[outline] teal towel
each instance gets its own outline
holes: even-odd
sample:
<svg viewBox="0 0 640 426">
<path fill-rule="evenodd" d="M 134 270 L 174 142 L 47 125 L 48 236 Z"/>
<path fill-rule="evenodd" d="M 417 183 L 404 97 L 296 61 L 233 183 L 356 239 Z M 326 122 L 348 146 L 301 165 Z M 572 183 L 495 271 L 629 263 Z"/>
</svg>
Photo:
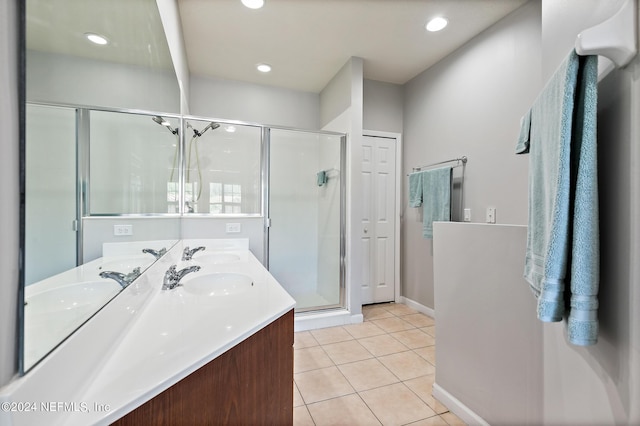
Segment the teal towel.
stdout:
<svg viewBox="0 0 640 426">
<path fill-rule="evenodd" d="M 538 318 L 543 321 L 560 321 L 568 315 L 568 340 L 575 345 L 588 345 L 597 343 L 598 324 L 597 319 L 597 296 L 599 281 L 599 257 L 596 130 L 597 95 L 597 56 L 580 57 L 573 51 L 561 65 L 522 121 L 520 135 L 516 149 L 517 153 L 530 153 L 529 190 L 529 222 L 524 274 L 538 300 L 537 311 Z M 569 295 L 569 311 L 565 312 L 566 305 L 565 294 Z"/>
<path fill-rule="evenodd" d="M 429 239 L 433 239 L 433 221 L 449 221 L 451 214 L 450 207 L 451 197 L 452 167 L 445 167 L 443 168 L 429 170 L 421 172 L 422 178 L 423 225 L 423 237 Z"/>
<path fill-rule="evenodd" d="M 409 207 L 418 207 L 422 205 L 422 172 L 415 172 L 409 175 Z"/>
<path fill-rule="evenodd" d="M 327 172 L 325 171 L 320 171 L 318 172 L 317 173 L 317 185 L 321 187 L 322 186 L 327 183 L 328 179 Z"/>
</svg>

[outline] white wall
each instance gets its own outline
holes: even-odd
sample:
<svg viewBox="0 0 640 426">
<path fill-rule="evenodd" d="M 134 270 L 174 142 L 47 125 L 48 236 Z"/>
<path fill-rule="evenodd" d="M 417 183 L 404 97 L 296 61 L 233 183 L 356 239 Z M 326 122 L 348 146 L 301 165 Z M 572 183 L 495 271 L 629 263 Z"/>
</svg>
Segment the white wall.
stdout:
<svg viewBox="0 0 640 426">
<path fill-rule="evenodd" d="M 471 222 L 485 222 L 485 208 L 492 206 L 497 209 L 497 223 L 525 224 L 527 219 L 527 185 L 528 159 L 515 155 L 515 144 L 519 130 L 519 118 L 525 114 L 540 90 L 540 3 L 535 1 L 528 3 L 473 39 L 463 47 L 405 85 L 403 149 L 403 175 L 409 173 L 412 167 L 464 156 L 468 157 L 464 183 L 464 207 L 471 208 Z M 402 295 L 429 308 L 434 308 L 433 289 L 433 259 L 432 242 L 422 237 L 422 223 L 415 210 L 407 207 L 408 179 L 403 185 L 402 254 Z M 455 176 L 459 176 L 461 169 L 455 169 Z"/>
<path fill-rule="evenodd" d="M 180 93 L 173 70 L 159 70 L 138 66 L 133 66 L 86 59 L 65 55 L 46 53 L 27 50 L 27 101 L 133 109 L 175 113 L 180 113 Z"/>
<path fill-rule="evenodd" d="M 447 397 L 451 395 L 488 423 L 494 425 L 539 425 L 542 421 L 542 324 L 537 320 L 534 299 L 528 284 L 523 277 L 524 262 L 523 249 L 526 244 L 527 226 L 453 223 L 434 223 L 434 273 L 437 284 L 435 288 L 438 341 L 436 347 L 437 368 L 434 396 L 472 425 L 473 418 L 466 418 Z M 549 385 L 557 385 L 556 380 Z"/>
<path fill-rule="evenodd" d="M 249 239 L 249 249 L 260 262 L 264 264 L 264 219 L 261 217 L 239 217 L 217 218 L 193 217 L 183 216 L 181 222 L 181 239 L 224 239 L 245 238 Z M 226 224 L 240 224 L 241 232 L 237 233 L 230 233 L 226 232 Z"/>
<path fill-rule="evenodd" d="M 524 233 L 504 234 L 500 226 L 482 226 L 483 235 L 472 227 L 481 225 L 438 224 L 436 238 L 436 313 L 438 320 L 438 369 L 435 389 L 448 391 L 458 401 L 451 401 L 463 410 L 459 414 L 478 414 L 491 424 L 514 423 L 561 425 L 640 424 L 640 290 L 637 285 L 640 280 L 640 226 L 640 122 L 640 58 L 635 58 L 628 67 L 613 72 L 599 84 L 598 119 L 601 268 L 598 316 L 600 327 L 597 345 L 583 347 L 571 346 L 566 340 L 566 323 L 540 323 L 534 318 L 535 297 L 524 297 L 529 286 L 514 274 L 522 267 L 522 260 L 513 259 L 514 252 L 524 253 Z M 542 44 L 541 65 L 546 81 L 573 47 L 576 36 L 582 30 L 607 18 L 615 9 L 613 1 L 605 8 L 600 1 L 569 0 L 562 2 L 543 0 L 542 5 Z M 478 301 L 484 295 L 478 291 L 479 287 L 494 297 Z M 511 412 L 512 407 L 521 407 L 522 418 Z M 514 323 L 521 329 L 522 335 L 514 334 Z M 515 183 L 523 192 L 527 185 Z M 475 334 L 469 335 L 470 320 Z M 511 378 L 523 376 L 519 383 Z M 455 265 L 465 265 L 464 272 Z"/>
<path fill-rule="evenodd" d="M 162 23 L 170 53 L 180 93 L 180 112 L 183 114 L 189 114 L 190 74 L 189 75 L 188 62 L 184 40 L 182 34 L 182 27 L 177 0 L 156 0 L 156 2 Z"/>
<path fill-rule="evenodd" d="M 144 217 L 123 217 L 119 218 L 109 217 L 87 217 L 83 219 L 83 261 L 87 262 L 103 256 L 103 243 L 123 243 L 141 241 L 170 240 L 177 240 L 181 238 L 181 220 L 177 217 L 152 218 Z M 114 225 L 131 225 L 133 234 L 129 236 L 118 236 L 114 235 Z"/>
<path fill-rule="evenodd" d="M 362 146 L 363 124 L 363 62 L 361 58 L 352 57 L 325 87 L 320 95 L 322 106 L 322 124 L 324 130 L 347 133 L 347 145 L 346 162 L 347 166 L 346 195 L 346 269 L 347 306 L 352 316 L 357 316 L 361 314 L 362 258 L 361 232 L 362 214 L 362 207 L 359 196 L 362 192 Z M 346 103 L 345 96 L 349 99 L 347 109 L 341 109 Z"/>
<path fill-rule="evenodd" d="M 230 80 L 191 75 L 190 108 L 191 114 L 206 117 L 241 121 L 246 122 L 314 130 L 320 129 L 320 102 L 319 95 L 315 93 L 298 91 Z"/>
<path fill-rule="evenodd" d="M 365 79 L 363 83 L 363 128 L 369 130 L 402 133 L 403 127 L 404 91 L 403 86 L 395 84 Z"/>
<path fill-rule="evenodd" d="M 581 348 L 566 345 L 563 324 L 544 324 L 544 421 L 549 424 L 640 424 L 640 311 L 640 262 L 640 229 L 637 224 L 640 213 L 640 128 L 638 121 L 640 114 L 640 59 L 636 58 L 627 68 L 613 72 L 599 84 L 598 124 L 600 205 L 601 267 L 598 316 L 600 325 L 598 345 Z M 604 20 L 615 12 L 622 1 L 572 0 L 561 2 L 542 0 L 543 71 L 546 77 L 551 75 L 573 46 L 576 36 L 580 31 Z"/>
<path fill-rule="evenodd" d="M 17 331 L 16 326 L 19 289 L 19 243 L 20 221 L 19 172 L 19 85 L 18 60 L 19 56 L 18 43 L 18 2 L 5 1 L 0 3 L 0 62 L 4 64 L 0 69 L 0 92 L 4 94 L 0 99 L 0 148 L 3 160 L 0 169 L 0 179 L 4 184 L 0 186 L 0 197 L 3 201 L 0 205 L 0 250 L 3 254 L 0 258 L 0 272 L 2 278 L 0 288 L 0 387 L 8 382 L 17 371 L 17 360 L 16 347 Z"/>
</svg>

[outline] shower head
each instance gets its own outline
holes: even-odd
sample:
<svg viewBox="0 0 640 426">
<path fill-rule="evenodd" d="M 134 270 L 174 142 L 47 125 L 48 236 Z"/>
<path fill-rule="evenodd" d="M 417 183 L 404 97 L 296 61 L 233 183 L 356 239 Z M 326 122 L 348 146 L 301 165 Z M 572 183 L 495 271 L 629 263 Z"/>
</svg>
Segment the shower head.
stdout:
<svg viewBox="0 0 640 426">
<path fill-rule="evenodd" d="M 168 121 L 166 121 L 163 117 L 159 116 L 153 116 L 152 119 L 156 123 L 165 127 L 174 135 L 178 134 L 178 128 L 173 129 Z"/>
<path fill-rule="evenodd" d="M 220 124 L 216 122 L 210 122 L 206 127 L 201 130 L 203 131 L 199 131 L 194 128 L 192 128 L 194 132 L 194 135 L 198 137 L 202 136 L 204 133 L 210 129 L 214 130 L 220 127 Z"/>
</svg>

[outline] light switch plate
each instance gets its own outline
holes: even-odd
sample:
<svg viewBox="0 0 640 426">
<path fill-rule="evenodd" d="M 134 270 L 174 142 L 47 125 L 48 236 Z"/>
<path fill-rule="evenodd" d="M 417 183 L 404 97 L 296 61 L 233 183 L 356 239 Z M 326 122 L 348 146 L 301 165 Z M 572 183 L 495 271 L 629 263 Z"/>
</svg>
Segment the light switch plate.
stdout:
<svg viewBox="0 0 640 426">
<path fill-rule="evenodd" d="M 226 232 L 229 233 L 240 233 L 241 231 L 241 224 L 239 223 L 226 223 Z"/>
<path fill-rule="evenodd" d="M 131 225 L 114 225 L 114 236 L 128 236 L 133 235 L 133 226 Z"/>
<path fill-rule="evenodd" d="M 486 223 L 496 223 L 496 208 L 494 207 L 487 207 L 486 214 Z"/>
</svg>

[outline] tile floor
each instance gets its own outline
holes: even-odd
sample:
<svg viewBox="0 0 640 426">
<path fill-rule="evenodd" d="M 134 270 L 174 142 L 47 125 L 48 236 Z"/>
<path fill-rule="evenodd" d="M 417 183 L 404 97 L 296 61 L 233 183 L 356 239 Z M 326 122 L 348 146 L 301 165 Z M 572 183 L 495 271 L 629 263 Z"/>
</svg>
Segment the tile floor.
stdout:
<svg viewBox="0 0 640 426">
<path fill-rule="evenodd" d="M 389 304 L 363 306 L 364 323 L 295 333 L 294 358 L 294 425 L 400 425 L 431 426 L 464 425 L 461 420 L 431 396 L 431 388 L 434 381 L 436 365 L 435 356 L 436 332 L 435 323 L 433 319 L 402 304 Z"/>
</svg>

